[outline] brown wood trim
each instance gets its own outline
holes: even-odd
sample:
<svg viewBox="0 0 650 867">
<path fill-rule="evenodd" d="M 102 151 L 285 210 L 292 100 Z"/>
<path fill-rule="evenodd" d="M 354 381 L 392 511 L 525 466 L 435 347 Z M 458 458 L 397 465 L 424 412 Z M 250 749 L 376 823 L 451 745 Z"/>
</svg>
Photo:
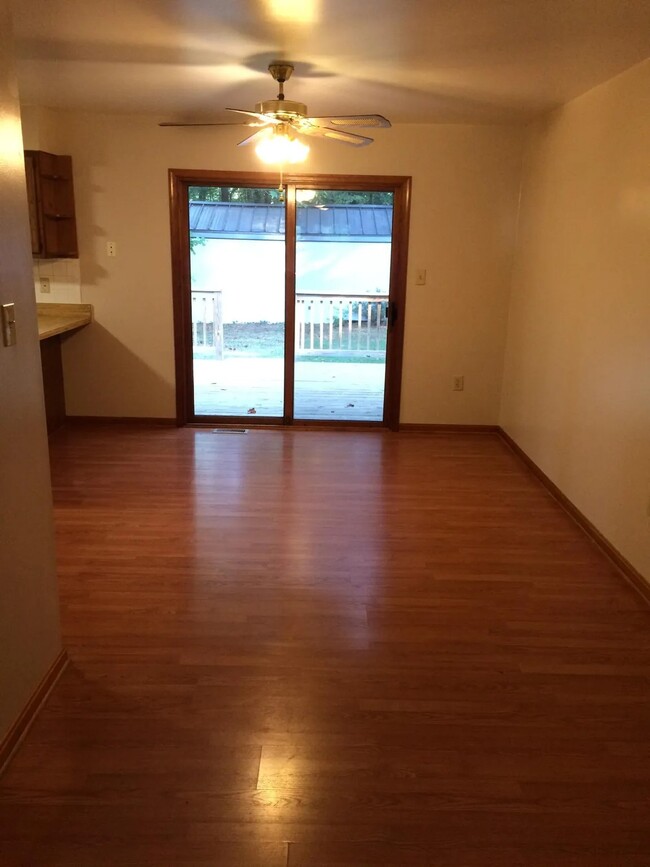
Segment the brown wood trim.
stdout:
<svg viewBox="0 0 650 867">
<path fill-rule="evenodd" d="M 238 429 L 244 427 L 251 428 L 263 428 L 278 429 L 282 427 L 283 421 L 281 417 L 247 416 L 204 416 L 196 417 L 188 423 L 189 426 L 199 428 L 225 428 L 234 427 Z M 375 428 L 386 430 L 383 421 L 341 420 L 333 427 L 334 423 L 327 419 L 299 419 L 287 425 L 293 429 L 305 429 L 315 427 L 331 430 L 340 430 L 345 426 L 351 429 L 371 429 Z"/>
<path fill-rule="evenodd" d="M 385 430 L 385 426 L 382 421 L 364 420 L 347 420 L 331 421 L 327 419 L 297 419 L 292 422 L 291 429 L 298 430 L 317 430 L 340 431 L 347 430 L 352 431 L 375 430 L 380 431 Z"/>
<path fill-rule="evenodd" d="M 284 367 L 284 424 L 293 424 L 294 407 L 295 367 L 296 273 L 296 225 L 297 221 L 296 208 L 295 186 L 289 187 L 285 186 L 286 195 L 285 210 L 285 337 L 284 350 L 285 354 Z"/>
<path fill-rule="evenodd" d="M 391 317 L 396 314 L 396 320 L 392 322 L 387 339 L 387 347 L 384 404 L 384 422 L 393 431 L 399 430 L 405 313 L 406 309 L 406 291 L 410 214 L 411 177 L 403 177 L 393 186 L 393 224 L 391 246 L 390 304 L 393 311 Z"/>
<path fill-rule="evenodd" d="M 386 428 L 382 421 L 341 421 L 334 427 L 332 422 L 328 420 L 299 420 L 285 427 L 277 423 L 271 423 L 262 419 L 259 423 L 249 424 L 247 419 L 242 419 L 233 423 L 229 416 L 227 422 L 221 419 L 211 422 L 192 421 L 186 426 L 192 429 L 204 430 L 225 429 L 271 430 L 279 431 L 283 430 L 302 431 L 328 431 L 332 433 L 349 431 L 386 432 Z"/>
<path fill-rule="evenodd" d="M 399 428 L 400 432 L 441 433 L 457 432 L 462 433 L 499 434 L 500 429 L 497 425 L 465 424 L 429 424 L 407 423 L 400 423 Z"/>
<path fill-rule="evenodd" d="M 369 190 L 371 185 L 373 191 L 391 191 L 411 178 L 407 176 L 364 175 L 292 173 L 283 172 L 283 184 L 295 184 L 302 187 L 331 190 Z M 185 182 L 186 186 L 194 185 L 198 183 L 220 186 L 278 187 L 279 171 L 268 172 L 216 171 L 173 168 L 169 170 L 170 177 Z"/>
<path fill-rule="evenodd" d="M 191 349 L 187 344 L 187 336 L 190 331 L 191 309 L 189 261 L 190 249 L 189 216 L 187 204 L 189 182 L 185 174 L 169 170 L 170 196 L 170 218 L 174 335 L 176 394 L 176 421 L 178 425 L 185 424 L 193 415 L 193 366 L 185 361 Z"/>
<path fill-rule="evenodd" d="M 266 416 L 255 414 L 247 414 L 238 416 L 224 416 L 196 415 L 187 423 L 193 426 L 206 427 L 222 427 L 233 426 L 239 428 L 243 426 L 248 427 L 258 427 L 262 426 L 277 427 L 282 426 L 283 422 L 282 416 Z"/>
<path fill-rule="evenodd" d="M 103 416 L 66 416 L 66 423 L 76 425 L 115 424 L 123 424 L 149 426 L 177 426 L 177 421 L 175 418 L 163 417 L 125 417 Z"/>
<path fill-rule="evenodd" d="M 4 771 L 44 704 L 48 696 L 63 672 L 68 662 L 67 650 L 62 649 L 30 698 L 23 710 L 0 743 L 0 775 Z"/>
<path fill-rule="evenodd" d="M 642 597 L 650 605 L 650 583 L 635 568 L 606 538 L 560 489 L 539 467 L 503 428 L 499 427 L 498 432 L 504 442 L 538 479 L 551 495 L 583 531 L 600 549 L 626 580 Z"/>
</svg>

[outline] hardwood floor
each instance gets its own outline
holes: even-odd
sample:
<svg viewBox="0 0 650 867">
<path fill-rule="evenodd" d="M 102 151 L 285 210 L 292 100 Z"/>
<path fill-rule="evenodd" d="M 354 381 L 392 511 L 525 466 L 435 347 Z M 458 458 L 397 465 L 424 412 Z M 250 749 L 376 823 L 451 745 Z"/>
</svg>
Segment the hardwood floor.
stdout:
<svg viewBox="0 0 650 867">
<path fill-rule="evenodd" d="M 267 431 L 228 435 L 188 429 L 132 429 L 115 426 L 64 430 L 51 443 L 64 633 L 71 662 L 0 785 L 0 865 L 28 867 L 326 867 L 646 867 L 650 862 L 650 610 L 496 436 Z"/>
</svg>

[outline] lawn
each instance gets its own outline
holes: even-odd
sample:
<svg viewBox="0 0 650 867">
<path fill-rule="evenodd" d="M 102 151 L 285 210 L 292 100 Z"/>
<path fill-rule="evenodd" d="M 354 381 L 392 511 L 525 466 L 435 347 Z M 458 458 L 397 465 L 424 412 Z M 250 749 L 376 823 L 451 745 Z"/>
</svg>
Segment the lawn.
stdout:
<svg viewBox="0 0 650 867">
<path fill-rule="evenodd" d="M 284 323 L 232 323 L 224 324 L 224 355 L 231 358 L 236 357 L 281 358 L 284 354 Z M 343 350 L 339 353 L 299 353 L 300 360 L 314 362 L 369 363 L 384 363 L 383 354 L 386 348 L 386 326 L 373 327 L 373 336 L 368 347 L 367 333 L 364 326 L 359 329 L 358 324 L 354 323 L 349 334 L 346 322 L 343 338 Z M 194 354 L 198 357 L 208 356 L 211 350 L 208 344 L 203 352 L 200 346 L 195 348 Z M 339 349 L 339 337 L 337 327 L 333 333 L 333 350 Z M 208 324 L 207 344 L 211 343 L 210 324 Z M 318 346 L 318 327 L 315 331 L 316 346 Z M 326 326 L 326 341 L 330 329 Z"/>
</svg>

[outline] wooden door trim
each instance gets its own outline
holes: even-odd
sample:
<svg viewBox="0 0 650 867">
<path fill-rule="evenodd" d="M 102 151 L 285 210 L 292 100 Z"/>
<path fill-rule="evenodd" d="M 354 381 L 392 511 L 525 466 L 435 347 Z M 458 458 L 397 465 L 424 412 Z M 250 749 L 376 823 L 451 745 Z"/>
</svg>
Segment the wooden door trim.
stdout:
<svg viewBox="0 0 650 867">
<path fill-rule="evenodd" d="M 296 259 L 296 232 L 295 187 L 286 190 L 285 258 L 285 336 L 284 349 L 285 354 L 284 373 L 284 424 L 292 424 L 294 412 L 295 354 L 295 324 L 296 318 L 295 303 Z M 291 357 L 291 363 L 286 362 Z"/>
<path fill-rule="evenodd" d="M 392 430 L 399 431 L 405 311 L 406 307 L 406 289 L 408 256 L 411 177 L 405 177 L 394 187 L 392 236 L 391 241 L 391 259 L 390 302 L 397 314 L 396 320 L 392 324 L 392 339 L 387 339 L 386 370 L 384 400 L 384 423 Z"/>
<path fill-rule="evenodd" d="M 275 187 L 278 182 L 279 172 L 234 172 L 187 169 L 169 169 L 172 277 L 176 386 L 176 423 L 182 425 L 196 421 L 193 403 L 193 374 L 188 336 L 191 332 L 191 308 L 189 263 L 190 247 L 189 218 L 187 204 L 189 186 L 199 184 L 221 186 Z M 393 225 L 391 243 L 390 301 L 396 306 L 397 314 L 387 346 L 383 424 L 393 430 L 399 429 L 408 252 L 411 184 L 411 177 L 403 176 L 290 173 L 283 176 L 283 184 L 306 188 L 334 190 L 384 191 L 393 193 Z M 293 350 L 295 309 L 289 310 L 288 300 L 285 321 L 285 351 Z M 287 242 L 285 256 L 285 281 L 295 280 L 295 243 Z M 285 398 L 284 419 L 278 418 L 278 423 L 289 422 L 292 405 L 286 396 L 290 387 L 293 393 L 293 373 L 285 378 Z M 287 208 L 287 221 L 295 219 L 295 208 Z M 208 416 L 199 420 L 210 423 Z M 254 425 L 253 418 L 247 422 Z"/>
<path fill-rule="evenodd" d="M 190 249 L 189 214 L 186 204 L 190 182 L 186 173 L 169 170 L 170 196 L 170 221 L 173 307 L 174 347 L 176 387 L 176 421 L 179 426 L 188 423 L 193 416 L 193 374 L 192 365 L 187 363 L 188 355 L 192 348 L 188 344 L 188 333 L 191 333 L 191 307 L 189 261 Z"/>
</svg>

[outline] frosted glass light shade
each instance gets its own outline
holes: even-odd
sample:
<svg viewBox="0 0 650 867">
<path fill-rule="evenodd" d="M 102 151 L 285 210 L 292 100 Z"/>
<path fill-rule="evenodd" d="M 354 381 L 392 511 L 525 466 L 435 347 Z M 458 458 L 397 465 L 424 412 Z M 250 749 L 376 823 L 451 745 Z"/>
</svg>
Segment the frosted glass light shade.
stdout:
<svg viewBox="0 0 650 867">
<path fill-rule="evenodd" d="M 299 163 L 305 160 L 309 152 L 309 146 L 295 138 L 290 138 L 287 134 L 274 132 L 257 144 L 255 150 L 257 155 L 263 162 L 271 164 Z"/>
</svg>

